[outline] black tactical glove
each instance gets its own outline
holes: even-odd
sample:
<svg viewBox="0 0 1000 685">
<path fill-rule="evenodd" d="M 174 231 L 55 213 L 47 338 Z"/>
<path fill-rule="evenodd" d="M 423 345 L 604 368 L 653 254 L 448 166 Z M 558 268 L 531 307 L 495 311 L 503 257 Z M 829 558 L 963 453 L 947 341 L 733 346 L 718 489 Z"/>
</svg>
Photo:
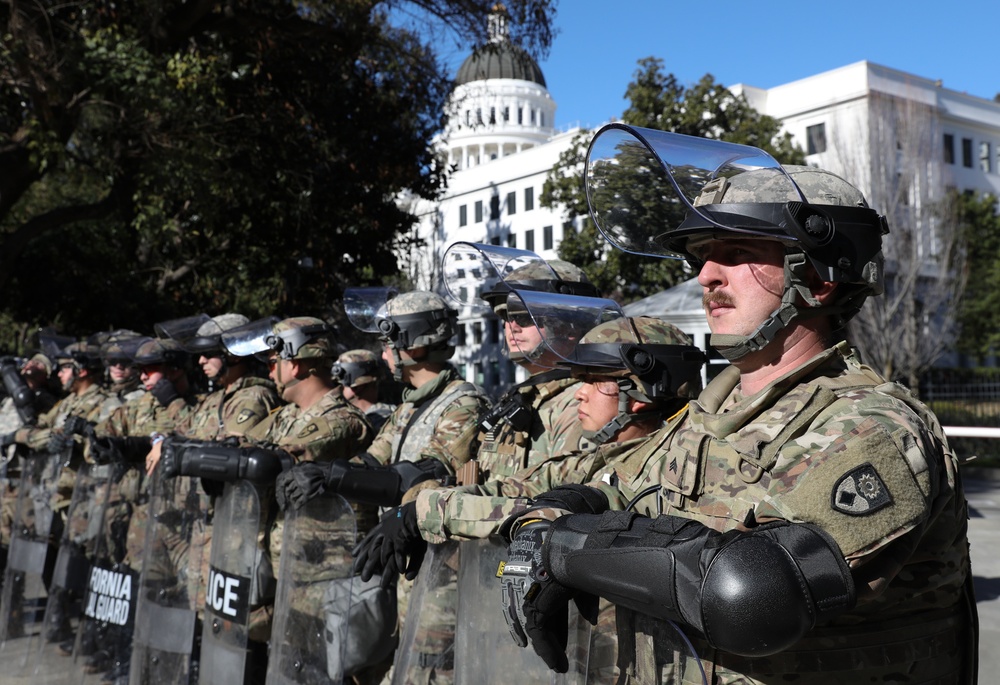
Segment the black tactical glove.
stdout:
<svg viewBox="0 0 1000 685">
<path fill-rule="evenodd" d="M 510 543 L 517 532 L 516 525 L 522 520 L 528 520 L 532 518 L 530 512 L 542 509 L 551 509 L 564 510 L 574 513 L 600 514 L 610 509 L 610 505 L 607 497 L 601 490 L 580 484 L 564 484 L 544 493 L 533 499 L 530 507 L 525 511 L 512 515 L 502 523 L 498 531 L 499 535 Z"/>
<path fill-rule="evenodd" d="M 504 564 L 501 574 L 502 601 L 505 619 L 514 641 L 523 648 L 530 642 L 534 650 L 551 669 L 559 673 L 567 672 L 568 609 L 570 600 L 575 601 L 580 612 L 590 623 L 596 625 L 599 598 L 559 584 L 550 575 L 545 567 L 543 548 L 551 522 L 539 519 L 524 522 L 517 530 L 508 550 L 508 561 Z"/>
<path fill-rule="evenodd" d="M 0 434 L 0 448 L 5 448 L 14 443 L 15 433 L 11 432 L 9 433 Z"/>
<path fill-rule="evenodd" d="M 327 485 L 336 472 L 341 473 L 346 470 L 343 464 L 335 462 L 302 462 L 283 472 L 277 477 L 275 485 L 275 494 L 280 507 L 286 511 L 290 508 L 299 509 L 313 498 L 325 491 Z"/>
<path fill-rule="evenodd" d="M 149 391 L 160 404 L 161 406 L 165 407 L 169 406 L 172 402 L 180 396 L 172 382 L 165 378 L 160 378 Z"/>
<path fill-rule="evenodd" d="M 66 419 L 62 427 L 63 433 L 70 435 L 87 435 L 93 428 L 93 424 L 87 421 L 84 417 L 77 415 L 66 417 Z"/>
<path fill-rule="evenodd" d="M 354 570 L 359 572 L 363 581 L 367 581 L 375 574 L 381 573 L 381 588 L 388 589 L 395 583 L 398 575 L 403 574 L 407 580 L 413 580 L 418 573 L 427 549 L 427 542 L 421 537 L 417 524 L 416 507 L 414 501 L 386 511 L 380 521 L 353 550 L 355 558 Z"/>
<path fill-rule="evenodd" d="M 169 438 L 165 438 L 161 444 L 160 460 L 158 466 L 164 478 L 174 478 L 181 474 L 181 469 L 183 453 L 188 446 L 186 442 Z"/>
<path fill-rule="evenodd" d="M 68 433 L 53 430 L 50 434 L 47 444 L 47 449 L 50 454 L 59 454 L 68 449 L 72 448 L 74 444 L 74 434 Z"/>
<path fill-rule="evenodd" d="M 90 447 L 92 459 L 98 464 L 119 463 L 124 461 L 123 456 L 114 438 L 108 437 L 92 437 L 90 441 Z"/>
</svg>

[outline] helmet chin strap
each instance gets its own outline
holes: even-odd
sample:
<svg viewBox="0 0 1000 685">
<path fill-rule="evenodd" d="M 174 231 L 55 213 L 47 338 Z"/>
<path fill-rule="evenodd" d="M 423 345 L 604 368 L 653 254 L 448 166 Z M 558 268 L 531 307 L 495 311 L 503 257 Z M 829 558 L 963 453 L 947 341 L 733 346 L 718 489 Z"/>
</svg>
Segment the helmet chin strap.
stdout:
<svg viewBox="0 0 1000 685">
<path fill-rule="evenodd" d="M 583 435 L 586 439 L 598 445 L 602 445 L 610 441 L 622 430 L 638 418 L 639 414 L 628 411 L 628 398 L 627 391 L 635 386 L 629 379 L 621 379 L 617 380 L 618 388 L 618 414 L 597 431 L 582 430 Z"/>
<path fill-rule="evenodd" d="M 835 307 L 824 307 L 813 295 L 805 280 L 808 263 L 806 255 L 800 252 L 786 254 L 784 262 L 784 286 L 781 305 L 761 324 L 750 334 L 745 336 L 730 334 L 711 334 L 709 342 L 728 361 L 733 362 L 764 348 L 774 340 L 781 331 L 798 318 L 810 318 L 830 313 Z M 807 309 L 797 304 L 799 297 L 809 305 Z"/>
</svg>

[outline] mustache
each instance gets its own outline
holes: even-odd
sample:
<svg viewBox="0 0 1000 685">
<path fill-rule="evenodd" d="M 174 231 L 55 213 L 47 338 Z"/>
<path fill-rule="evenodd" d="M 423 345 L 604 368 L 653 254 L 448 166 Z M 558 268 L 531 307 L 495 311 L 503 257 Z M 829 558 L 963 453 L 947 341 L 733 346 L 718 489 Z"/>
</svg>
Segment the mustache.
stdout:
<svg viewBox="0 0 1000 685">
<path fill-rule="evenodd" d="M 719 291 L 710 291 L 703 294 L 703 307 L 707 309 L 711 303 L 717 304 L 725 306 L 734 306 L 734 299 L 727 293 Z"/>
</svg>

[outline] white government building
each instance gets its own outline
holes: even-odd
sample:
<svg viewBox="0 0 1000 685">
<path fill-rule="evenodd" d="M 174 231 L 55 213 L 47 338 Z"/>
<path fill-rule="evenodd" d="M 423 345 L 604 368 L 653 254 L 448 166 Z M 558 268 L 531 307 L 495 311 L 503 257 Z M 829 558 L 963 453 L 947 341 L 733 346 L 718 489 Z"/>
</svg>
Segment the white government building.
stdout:
<svg viewBox="0 0 1000 685">
<path fill-rule="evenodd" d="M 408 207 L 420 220 L 414 231 L 422 247 L 399 257 L 418 288 L 438 290 L 441 255 L 455 241 L 490 243 L 531 250 L 548 259 L 557 257 L 558 244 L 567 230 L 575 230 L 582 219 L 539 206 L 539 198 L 548 173 L 581 129 L 556 130 L 555 105 L 538 64 L 510 40 L 503 20 L 495 15 L 490 18 L 491 49 L 467 58 L 458 71 L 450 106 L 450 124 L 437 141 L 452 170 L 448 188 L 438 202 L 414 201 Z M 904 164 L 903 157 L 920 159 L 921 170 L 909 184 L 933 186 L 909 188 L 915 202 L 938 197 L 949 187 L 1000 194 L 1000 102 L 947 89 L 942 83 L 864 61 L 769 89 L 740 84 L 731 87 L 761 113 L 777 118 L 807 154 L 807 162 L 844 175 L 862 190 L 875 207 L 880 189 L 872 186 L 873 156 L 889 166 Z M 523 372 L 503 356 L 499 320 L 465 314 L 455 362 L 467 377 L 493 393 L 523 378 Z M 626 306 L 626 313 L 659 315 L 672 321 L 705 347 L 708 334 L 696 282 L 691 281 Z M 890 132 L 874 122 L 888 119 Z M 884 148 L 887 152 L 876 157 L 872 152 Z M 884 114 L 891 102 L 891 117 Z"/>
</svg>

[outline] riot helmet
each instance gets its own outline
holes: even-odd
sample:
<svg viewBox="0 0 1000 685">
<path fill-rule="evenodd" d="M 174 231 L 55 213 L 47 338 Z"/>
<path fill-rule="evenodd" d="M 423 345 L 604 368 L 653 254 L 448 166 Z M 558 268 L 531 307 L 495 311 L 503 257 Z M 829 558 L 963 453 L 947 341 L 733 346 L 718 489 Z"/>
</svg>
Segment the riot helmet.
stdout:
<svg viewBox="0 0 1000 685">
<path fill-rule="evenodd" d="M 650 317 L 623 317 L 599 324 L 585 334 L 574 348 L 570 359 L 563 359 L 561 366 L 569 368 L 573 375 L 589 382 L 594 380 L 599 392 L 617 394 L 618 406 L 617 416 L 595 432 L 585 436 L 599 444 L 609 441 L 621 430 L 632 422 L 646 418 L 670 416 L 684 407 L 701 390 L 701 369 L 707 359 L 702 350 L 692 345 L 689 337 L 671 324 L 661 319 Z M 653 406 L 642 412 L 630 412 L 627 405 L 630 398 Z M 606 388 L 610 383 L 613 378 L 615 388 Z"/>
<path fill-rule="evenodd" d="M 424 363 L 443 363 L 451 359 L 455 351 L 451 341 L 457 331 L 457 311 L 447 305 L 442 297 L 430 291 L 414 291 L 401 294 L 387 301 L 377 312 L 374 321 L 380 339 L 393 356 L 393 378 L 399 382 L 403 382 L 403 367 Z M 417 348 L 425 348 L 426 354 L 419 360 L 404 358 L 399 354 L 401 350 L 411 351 Z"/>
<path fill-rule="evenodd" d="M 320 319 L 312 317 L 290 317 L 274 324 L 271 335 L 265 339 L 268 349 L 277 353 L 282 360 L 302 359 L 331 359 L 334 355 L 334 345 L 330 337 L 336 332 L 335 327 Z"/>
<path fill-rule="evenodd" d="M 343 385 L 353 389 L 371 383 L 377 382 L 381 373 L 382 363 L 377 354 L 367 349 L 355 349 L 342 353 L 332 367 L 332 375 Z"/>
<path fill-rule="evenodd" d="M 753 147 L 616 124 L 602 127 L 591 143 L 585 175 L 588 201 L 594 221 L 612 245 L 636 254 L 687 259 L 696 270 L 702 267 L 690 244 L 702 239 L 758 238 L 779 241 L 785 248 L 785 280 L 781 306 L 749 336 L 712 336 L 712 342 L 731 362 L 764 347 L 795 319 L 830 316 L 834 330 L 843 327 L 860 309 L 867 297 L 883 292 L 882 236 L 889 232 L 885 219 L 867 205 L 861 192 L 840 177 L 814 167 L 782 166 L 765 152 Z M 811 265 L 822 280 L 838 284 L 833 301 L 824 305 L 811 295 L 806 270 Z"/>
<path fill-rule="evenodd" d="M 133 361 L 138 367 L 160 365 L 183 369 L 188 358 L 188 354 L 177 341 L 171 339 L 155 338 L 141 338 L 134 352 Z"/>
<path fill-rule="evenodd" d="M 226 353 L 221 341 L 221 335 L 226 331 L 240 327 L 249 323 L 249 319 L 245 316 L 235 313 L 226 313 L 211 318 L 200 325 L 192 336 L 182 341 L 184 348 L 193 355 L 209 357 L 222 356 Z"/>
</svg>

